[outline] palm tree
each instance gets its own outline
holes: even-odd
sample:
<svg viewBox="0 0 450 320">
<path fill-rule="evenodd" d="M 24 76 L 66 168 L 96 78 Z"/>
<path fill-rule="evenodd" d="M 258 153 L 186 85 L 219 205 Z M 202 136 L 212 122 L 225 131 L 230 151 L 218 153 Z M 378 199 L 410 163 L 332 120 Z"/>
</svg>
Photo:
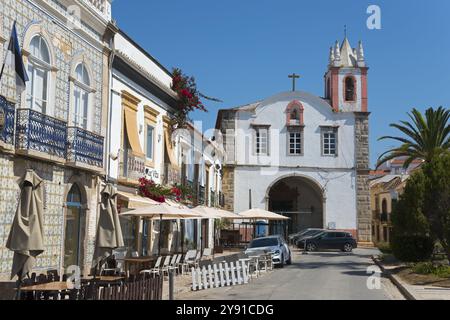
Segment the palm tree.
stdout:
<svg viewBox="0 0 450 320">
<path fill-rule="evenodd" d="M 450 118 L 450 110 L 440 107 L 436 110 L 430 108 L 425 112 L 425 119 L 419 110 L 414 108 L 408 115 L 412 122 L 404 121 L 400 121 L 400 124 L 391 124 L 390 126 L 401 131 L 406 137 L 383 136 L 378 140 L 392 139 L 401 142 L 401 146 L 389 150 L 383 153 L 378 159 L 377 168 L 384 163 L 397 157 L 407 157 L 403 167 L 407 168 L 414 160 L 419 159 L 430 162 L 433 157 L 450 148 L 450 126 L 448 122 Z"/>
</svg>

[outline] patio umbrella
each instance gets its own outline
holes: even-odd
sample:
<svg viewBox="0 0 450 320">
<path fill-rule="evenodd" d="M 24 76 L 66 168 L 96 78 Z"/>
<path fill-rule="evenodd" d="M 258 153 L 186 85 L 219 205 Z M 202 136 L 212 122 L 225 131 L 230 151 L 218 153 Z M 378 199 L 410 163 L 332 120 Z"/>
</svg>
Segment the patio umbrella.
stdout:
<svg viewBox="0 0 450 320">
<path fill-rule="evenodd" d="M 120 215 L 125 216 L 130 216 L 146 218 L 154 220 L 159 220 L 161 225 L 162 220 L 192 219 L 202 218 L 202 216 L 188 208 L 177 203 L 173 203 L 172 205 L 168 203 L 162 203 L 129 211 Z M 160 254 L 161 246 L 161 234 L 158 238 L 158 255 Z"/>
<path fill-rule="evenodd" d="M 124 245 L 121 227 L 119 220 L 119 217 L 116 204 L 117 193 L 117 189 L 110 184 L 107 184 L 101 192 L 102 200 L 100 210 L 100 214 L 97 227 L 96 241 L 95 246 L 93 262 L 93 267 L 101 267 L 102 261 L 111 255 L 113 250 L 119 247 L 123 247 Z"/>
<path fill-rule="evenodd" d="M 271 220 L 289 220 L 290 218 L 265 210 L 257 208 L 256 209 L 252 209 L 239 213 L 239 216 L 243 219 L 252 219 Z"/>
<path fill-rule="evenodd" d="M 23 179 L 20 184 L 21 190 L 19 203 L 16 212 L 7 241 L 6 247 L 14 252 L 13 262 L 11 274 L 11 280 L 17 275 L 19 279 L 19 288 L 24 277 L 30 273 L 35 263 L 36 257 L 44 252 L 43 227 L 43 180 L 32 170 L 27 170 Z"/>
<path fill-rule="evenodd" d="M 254 220 L 255 225 L 257 220 L 281 221 L 289 220 L 290 218 L 265 210 L 257 208 L 253 209 L 252 209 L 239 213 L 240 216 L 244 219 Z M 256 231 L 254 226 L 253 229 L 253 236 L 255 236 Z"/>
</svg>

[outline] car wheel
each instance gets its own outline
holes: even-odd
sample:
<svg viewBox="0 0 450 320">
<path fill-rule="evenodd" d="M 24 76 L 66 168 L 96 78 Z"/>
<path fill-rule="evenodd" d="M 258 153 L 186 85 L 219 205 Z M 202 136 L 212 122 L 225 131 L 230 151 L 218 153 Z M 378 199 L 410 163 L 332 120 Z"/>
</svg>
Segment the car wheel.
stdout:
<svg viewBox="0 0 450 320">
<path fill-rule="evenodd" d="M 291 265 L 292 263 L 292 255 L 290 252 L 289 257 L 289 258 L 286 262 L 287 265 Z"/>
<path fill-rule="evenodd" d="M 346 243 L 344 246 L 343 251 L 346 252 L 351 252 L 353 251 L 353 247 L 350 243 Z"/>
<path fill-rule="evenodd" d="M 314 243 L 308 243 L 306 247 L 307 251 L 314 252 L 312 251 L 316 251 L 317 247 Z"/>
<path fill-rule="evenodd" d="M 284 262 L 285 264 L 284 260 L 284 256 L 282 254 L 281 256 L 281 260 L 279 265 L 281 269 L 282 268 L 284 267 Z"/>
</svg>

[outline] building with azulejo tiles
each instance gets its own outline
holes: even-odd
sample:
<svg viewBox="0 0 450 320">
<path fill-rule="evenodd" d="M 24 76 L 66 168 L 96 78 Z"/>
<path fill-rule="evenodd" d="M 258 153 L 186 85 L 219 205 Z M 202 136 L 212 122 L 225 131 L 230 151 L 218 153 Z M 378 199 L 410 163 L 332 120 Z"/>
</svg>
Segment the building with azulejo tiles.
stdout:
<svg viewBox="0 0 450 320">
<path fill-rule="evenodd" d="M 148 199 L 141 198 L 136 190 L 141 176 L 169 186 L 176 183 L 191 187 L 194 192 L 191 205 L 222 206 L 220 151 L 215 143 L 207 139 L 191 124 L 178 135 L 169 135 L 170 120 L 178 104 L 177 95 L 171 88 L 172 74 L 153 57 L 116 26 L 111 17 L 111 0 L 0 0 L 0 61 L 4 60 L 12 27 L 15 20 L 24 63 L 30 81 L 26 82 L 26 90 L 20 95 L 16 94 L 14 69 L 7 67 L 0 83 L 0 110 L 4 119 L 0 128 L 0 282 L 10 278 L 13 252 L 5 247 L 20 196 L 19 182 L 28 168 L 33 170 L 44 180 L 44 253 L 38 256 L 34 271 L 41 272 L 56 270 L 62 275 L 72 265 L 80 266 L 82 274 L 90 274 L 99 212 L 100 193 L 106 181 L 112 183 L 118 188 L 118 210 L 123 211 L 149 204 Z M 167 253 L 192 248 L 201 249 L 214 246 L 213 220 L 165 221 L 161 226 L 156 223 L 120 217 L 127 250 L 142 255 L 147 255 L 157 252 L 158 236 L 163 235 L 161 252 Z"/>
<path fill-rule="evenodd" d="M 37 259 L 36 270 L 61 269 L 70 265 L 79 265 L 85 273 L 92 261 L 98 210 L 100 179 L 105 173 L 104 147 L 106 134 L 107 117 L 110 41 L 116 31 L 111 22 L 111 1 L 78 1 L 76 8 L 73 1 L 53 0 L 0 0 L 0 60 L 4 60 L 13 22 L 16 21 L 19 41 L 23 51 L 23 59 L 30 80 L 24 93 L 16 97 L 14 70 L 7 67 L 1 80 L 0 91 L 6 121 L 0 136 L 0 279 L 9 279 L 13 254 L 5 246 L 19 198 L 19 186 L 17 182 L 27 169 L 33 169 L 44 181 L 44 231 L 45 251 Z"/>
</svg>

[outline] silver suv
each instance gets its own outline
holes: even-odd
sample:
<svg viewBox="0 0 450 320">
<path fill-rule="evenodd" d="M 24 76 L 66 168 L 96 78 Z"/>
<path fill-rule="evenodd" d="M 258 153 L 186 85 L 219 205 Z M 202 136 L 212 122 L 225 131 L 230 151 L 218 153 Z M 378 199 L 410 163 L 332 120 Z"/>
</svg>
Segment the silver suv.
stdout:
<svg viewBox="0 0 450 320">
<path fill-rule="evenodd" d="M 285 264 L 290 265 L 292 262 L 291 252 L 285 240 L 279 235 L 275 235 L 277 236 L 273 236 L 258 238 L 251 241 L 248 247 L 245 251 L 245 255 L 251 255 L 254 253 L 263 251 L 272 253 L 273 264 L 281 266 L 282 268 Z"/>
</svg>

